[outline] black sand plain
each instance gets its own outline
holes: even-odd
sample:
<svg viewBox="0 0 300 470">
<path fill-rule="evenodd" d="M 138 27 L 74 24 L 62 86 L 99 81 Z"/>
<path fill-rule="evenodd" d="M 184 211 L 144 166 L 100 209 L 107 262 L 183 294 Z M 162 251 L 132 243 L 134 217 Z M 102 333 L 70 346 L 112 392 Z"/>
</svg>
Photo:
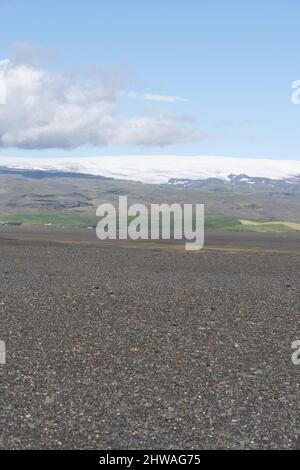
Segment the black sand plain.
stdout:
<svg viewBox="0 0 300 470">
<path fill-rule="evenodd" d="M 293 365 L 291 343 L 300 338 L 299 318 L 300 306 L 300 237 L 297 233 L 284 236 L 269 234 L 208 234 L 204 251 L 187 253 L 173 243 L 141 244 L 98 242 L 93 231 L 45 228 L 0 227 L 0 339 L 6 341 L 7 363 L 0 366 L 0 448 L 5 449 L 291 449 L 300 448 L 299 391 L 300 366 Z"/>
</svg>

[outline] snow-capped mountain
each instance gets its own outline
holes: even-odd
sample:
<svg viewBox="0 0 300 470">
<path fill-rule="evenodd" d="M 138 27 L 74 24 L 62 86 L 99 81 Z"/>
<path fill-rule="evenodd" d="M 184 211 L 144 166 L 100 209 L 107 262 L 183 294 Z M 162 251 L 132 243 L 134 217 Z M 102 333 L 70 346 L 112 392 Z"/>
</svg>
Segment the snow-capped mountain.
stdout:
<svg viewBox="0 0 300 470">
<path fill-rule="evenodd" d="M 63 158 L 34 157 L 30 158 L 12 157 L 0 157 L 0 167 L 4 168 L 61 172 L 96 175 L 112 178 L 139 181 L 145 183 L 160 184 L 167 183 L 180 186 L 195 185 L 195 182 L 214 178 L 220 180 L 226 181 L 232 184 L 242 182 L 252 184 L 259 178 L 259 182 L 274 180 L 280 180 L 299 181 L 300 173 L 300 160 L 281 160 L 238 158 L 207 156 L 159 156 L 111 156 Z"/>
</svg>

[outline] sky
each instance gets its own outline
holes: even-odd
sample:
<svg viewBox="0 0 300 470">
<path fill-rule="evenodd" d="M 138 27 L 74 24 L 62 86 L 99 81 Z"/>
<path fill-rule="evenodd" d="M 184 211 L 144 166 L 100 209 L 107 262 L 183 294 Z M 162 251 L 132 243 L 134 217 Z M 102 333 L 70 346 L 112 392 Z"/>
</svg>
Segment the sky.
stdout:
<svg viewBox="0 0 300 470">
<path fill-rule="evenodd" d="M 228 0 L 125 0 L 42 0 L 0 0 L 0 101 L 6 95 L 0 107 L 0 156 L 46 156 L 155 155 L 218 155 L 222 156 L 300 160 L 300 105 L 292 104 L 292 82 L 300 79 L 300 0 L 254 0 L 250 1 Z"/>
</svg>

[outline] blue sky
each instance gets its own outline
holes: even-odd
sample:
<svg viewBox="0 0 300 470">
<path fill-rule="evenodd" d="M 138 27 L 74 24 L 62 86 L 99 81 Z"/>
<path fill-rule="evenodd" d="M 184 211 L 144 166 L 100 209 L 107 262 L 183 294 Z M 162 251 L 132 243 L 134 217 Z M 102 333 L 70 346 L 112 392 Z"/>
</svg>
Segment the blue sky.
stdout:
<svg viewBox="0 0 300 470">
<path fill-rule="evenodd" d="M 128 0 L 89 0 L 83 1 L 59 0 L 0 0 L 0 59 L 12 58 L 18 49 L 27 52 L 31 46 L 38 59 L 27 66 L 43 70 L 52 76 L 59 74 L 77 82 L 89 78 L 91 74 L 104 76 L 106 85 L 110 80 L 119 95 L 117 109 L 108 112 L 110 117 L 116 113 L 123 118 L 122 124 L 111 139 L 111 130 L 89 141 L 89 131 L 76 148 L 70 148 L 64 144 L 64 137 L 59 136 L 56 148 L 55 137 L 51 129 L 51 137 L 35 138 L 18 145 L 21 122 L 12 122 L 14 136 L 6 139 L 0 150 L 0 155 L 86 155 L 151 154 L 215 155 L 283 159 L 300 159 L 300 143 L 299 139 L 300 107 L 291 103 L 291 83 L 300 78 L 300 37 L 299 32 L 300 0 L 235 1 L 231 0 L 159 0 L 144 1 Z M 133 131 L 128 138 L 126 131 L 128 125 L 140 126 L 141 118 L 144 127 L 142 137 Z M 165 126 L 165 134 L 151 140 L 151 134 L 156 135 L 156 125 Z M 5 105 L 0 107 L 0 118 L 6 124 Z M 93 111 L 91 102 L 88 109 L 83 108 L 83 113 Z M 158 123 L 152 116 L 162 116 Z M 151 116 L 146 122 L 143 116 Z M 8 127 L 5 133 L 12 133 Z"/>
</svg>

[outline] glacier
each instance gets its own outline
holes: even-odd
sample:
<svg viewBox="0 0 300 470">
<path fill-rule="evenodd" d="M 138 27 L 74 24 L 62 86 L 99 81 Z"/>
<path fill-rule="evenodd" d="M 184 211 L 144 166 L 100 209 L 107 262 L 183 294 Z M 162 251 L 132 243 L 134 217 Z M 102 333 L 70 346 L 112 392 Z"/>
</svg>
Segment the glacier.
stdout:
<svg viewBox="0 0 300 470">
<path fill-rule="evenodd" d="M 264 177 L 278 180 L 296 177 L 300 175 L 300 160 L 284 160 L 212 156 L 144 155 L 128 156 L 70 157 L 11 157 L 0 156 L 0 167 L 6 168 L 53 171 L 82 173 L 129 180 L 139 181 L 144 183 L 159 184 L 166 183 L 173 178 L 177 178 L 191 180 L 213 178 L 228 180 L 230 175 L 247 175 L 251 177 Z"/>
</svg>

